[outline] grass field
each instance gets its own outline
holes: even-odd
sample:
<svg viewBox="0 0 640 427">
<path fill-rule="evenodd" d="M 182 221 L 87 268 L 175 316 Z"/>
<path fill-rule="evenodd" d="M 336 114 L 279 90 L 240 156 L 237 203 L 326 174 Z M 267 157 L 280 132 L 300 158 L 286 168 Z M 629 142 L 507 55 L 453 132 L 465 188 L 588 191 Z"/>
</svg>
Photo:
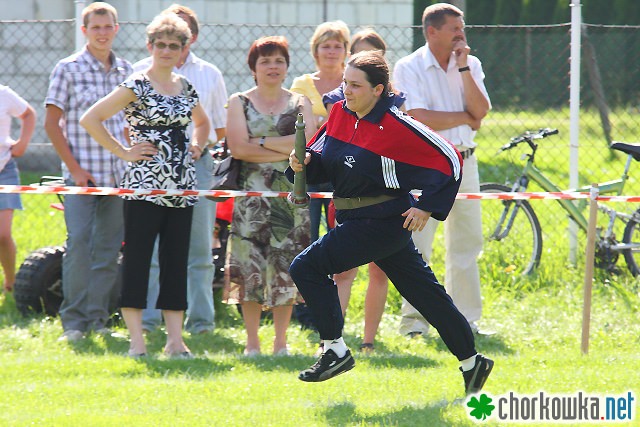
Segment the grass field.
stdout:
<svg viewBox="0 0 640 427">
<path fill-rule="evenodd" d="M 76 344 L 57 343 L 61 327 L 58 319 L 22 319 L 16 313 L 11 296 L 0 296 L 0 384 L 0 425 L 75 426 L 167 426 L 171 425 L 208 426 L 468 426 L 475 425 L 464 406 L 462 381 L 455 358 L 449 354 L 441 340 L 433 333 L 424 338 L 409 339 L 397 334 L 399 318 L 392 306 L 398 297 L 394 292 L 389 300 L 390 307 L 383 320 L 375 352 L 366 356 L 357 354 L 355 370 L 324 383 L 308 384 L 296 380 L 297 372 L 312 363 L 318 335 L 292 326 L 289 332 L 292 357 L 243 358 L 244 331 L 235 310 L 218 306 L 217 328 L 212 335 L 185 338 L 197 358 L 190 361 L 171 361 L 159 356 L 165 336 L 159 330 L 149 337 L 151 357 L 134 361 L 124 356 L 128 347 L 127 339 L 92 336 Z M 578 272 L 570 272 L 561 283 L 537 289 L 510 288 L 507 284 L 485 283 L 483 290 L 485 307 L 482 325 L 498 332 L 492 336 L 476 338 L 478 348 L 497 362 L 484 390 L 495 396 L 513 392 L 528 394 L 585 392 L 617 395 L 631 391 L 640 399 L 640 356 L 640 327 L 637 321 L 640 298 L 636 289 L 630 298 L 624 298 L 612 287 L 597 285 L 595 290 L 589 355 L 580 353 L 582 291 Z M 347 317 L 345 338 L 353 350 L 361 343 L 362 321 L 359 298 L 354 298 Z M 260 329 L 264 352 L 269 351 L 274 332 L 268 319 Z M 638 425 L 638 406 L 634 407 L 635 421 L 615 425 Z M 359 279 L 354 294 L 361 295 L 365 282 Z M 501 425 L 493 421 L 485 425 Z"/>
<path fill-rule="evenodd" d="M 292 356 L 243 358 L 245 334 L 236 308 L 217 304 L 217 327 L 212 335 L 184 336 L 197 358 L 190 361 L 167 360 L 160 356 L 165 335 L 159 330 L 149 336 L 150 357 L 135 361 L 124 356 L 129 346 L 126 339 L 93 335 L 73 345 L 56 341 L 62 330 L 59 319 L 38 317 L 26 319 L 19 316 L 11 295 L 0 295 L 0 425 L 17 426 L 211 426 L 472 426 L 478 424 L 468 416 L 458 364 L 433 330 L 428 336 L 411 339 L 398 335 L 400 296 L 391 286 L 386 309 L 373 355 L 356 354 L 356 369 L 325 383 L 309 384 L 297 381 L 297 372 L 313 363 L 318 335 L 293 325 L 288 333 Z M 534 201 L 534 207 L 543 222 L 545 249 L 540 269 L 531 278 L 515 275 L 483 259 L 482 282 L 484 310 L 481 327 L 497 331 L 495 335 L 477 337 L 477 349 L 495 360 L 496 366 L 484 389 L 493 396 L 511 393 L 535 394 L 540 392 L 573 394 L 579 391 L 602 395 L 635 393 L 634 421 L 598 425 L 639 426 L 640 374 L 640 283 L 623 269 L 618 276 L 595 270 L 589 354 L 580 352 L 584 271 L 584 235 L 580 236 L 576 263 L 569 262 L 565 217 L 555 201 Z M 542 118 L 508 113 L 493 113 L 484 126 L 478 154 L 484 180 L 502 182 L 514 164 L 521 165 L 518 155 L 503 158 L 496 155 L 497 148 L 522 130 L 547 126 L 558 127 L 565 132 L 540 153 L 539 166 L 559 182 L 568 182 L 568 121 L 540 123 Z M 55 197 L 32 195 L 23 197 L 26 210 L 16 214 L 15 231 L 20 260 L 32 249 L 64 242 L 63 214 L 48 207 Z M 597 132 L 586 129 L 581 144 L 581 173 L 586 181 L 616 178 L 621 171 L 623 159 L 610 156 Z M 345 326 L 345 340 L 355 351 L 361 342 L 366 269 L 361 269 L 354 288 Z M 260 331 L 264 351 L 269 352 L 274 331 L 267 317 Z M 431 264 L 440 278 L 443 272 L 440 235 Z M 629 131 L 624 134 L 630 141 L 632 123 L 620 120 L 615 124 Z M 634 179 L 629 194 L 640 194 Z M 505 425 L 494 420 L 482 425 Z M 634 204 L 615 208 L 638 209 Z M 34 182 L 32 176 L 22 182 Z M 578 423 L 562 425 L 594 425 Z"/>
</svg>

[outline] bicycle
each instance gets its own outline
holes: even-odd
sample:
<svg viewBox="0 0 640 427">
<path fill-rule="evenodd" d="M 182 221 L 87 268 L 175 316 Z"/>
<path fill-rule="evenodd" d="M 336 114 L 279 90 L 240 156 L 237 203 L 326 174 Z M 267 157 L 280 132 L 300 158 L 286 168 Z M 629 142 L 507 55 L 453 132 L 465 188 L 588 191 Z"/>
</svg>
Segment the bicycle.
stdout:
<svg viewBox="0 0 640 427">
<path fill-rule="evenodd" d="M 482 203 L 482 214 L 484 243 L 483 256 L 517 274 L 527 275 L 533 273 L 539 265 L 542 257 L 543 237 L 540 222 L 531 204 L 526 200 L 502 200 L 502 203 L 490 202 Z M 598 204 L 599 211 L 604 212 L 608 219 L 607 227 L 597 227 L 596 246 L 596 266 L 610 272 L 618 272 L 616 264 L 621 252 L 624 256 L 627 266 L 633 276 L 640 274 L 640 209 L 630 214 L 616 211 L 602 204 Z M 535 157 L 538 146 L 536 141 L 559 133 L 556 129 L 545 128 L 537 131 L 528 131 L 511 139 L 509 143 L 500 148 L 500 152 L 509 150 L 523 143 L 528 145 L 530 152 L 525 154 L 527 160 L 519 176 L 511 187 L 496 183 L 482 183 L 480 189 L 483 193 L 526 192 L 530 181 L 534 182 L 546 192 L 562 192 L 559 188 L 535 166 Z M 618 179 L 598 184 L 600 194 L 609 194 L 622 195 L 632 160 L 640 161 L 640 146 L 627 143 L 614 141 L 609 147 L 627 154 L 627 159 L 622 176 Z M 586 233 L 588 225 L 588 220 L 584 212 L 587 204 L 584 199 L 577 202 L 567 199 L 556 199 L 572 220 Z M 617 241 L 613 227 L 620 221 L 625 224 L 622 242 Z M 591 187 L 583 187 L 571 191 L 589 193 Z"/>
</svg>

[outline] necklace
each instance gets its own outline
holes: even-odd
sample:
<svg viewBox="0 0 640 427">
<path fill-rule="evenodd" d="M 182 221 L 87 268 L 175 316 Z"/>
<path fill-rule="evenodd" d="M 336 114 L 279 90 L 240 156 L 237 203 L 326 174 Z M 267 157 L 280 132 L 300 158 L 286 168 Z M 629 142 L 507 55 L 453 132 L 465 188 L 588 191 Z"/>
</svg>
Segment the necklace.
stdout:
<svg viewBox="0 0 640 427">
<path fill-rule="evenodd" d="M 273 115 L 274 115 L 276 111 L 280 111 L 281 108 L 279 108 L 282 103 L 282 96 L 280 96 L 274 101 L 269 103 L 261 99 L 260 102 L 261 105 L 268 114 Z"/>
<path fill-rule="evenodd" d="M 258 89 L 252 92 L 250 97 L 256 109 L 261 113 L 271 115 L 279 114 L 283 109 L 289 97 L 289 93 L 281 88 L 275 93 L 269 91 L 261 90 Z"/>
<path fill-rule="evenodd" d="M 267 110 L 269 110 L 269 114 L 272 115 L 275 113 L 273 112 L 277 109 L 275 108 L 280 102 L 279 98 L 276 102 L 268 106 Z"/>
</svg>

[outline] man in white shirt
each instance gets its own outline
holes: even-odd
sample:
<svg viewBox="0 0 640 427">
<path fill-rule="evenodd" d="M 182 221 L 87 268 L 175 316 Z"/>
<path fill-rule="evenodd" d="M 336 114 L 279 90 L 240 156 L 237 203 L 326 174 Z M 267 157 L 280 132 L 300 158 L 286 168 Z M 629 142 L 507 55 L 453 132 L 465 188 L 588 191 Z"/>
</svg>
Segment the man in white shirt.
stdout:
<svg viewBox="0 0 640 427">
<path fill-rule="evenodd" d="M 202 196 L 194 208 L 190 241 L 188 272 L 188 305 L 185 329 L 192 334 L 207 333 L 214 329 L 214 308 L 212 287 L 214 271 L 211 250 L 216 204 Z M 174 71 L 186 77 L 196 89 L 201 103 L 211 121 L 210 145 L 225 137 L 226 127 L 226 113 L 225 106 L 228 98 L 222 74 L 216 66 L 199 58 L 189 48 L 196 42 L 199 32 L 199 25 L 196 13 L 188 7 L 174 3 L 161 13 L 175 13 L 187 23 L 192 33 L 192 38 L 184 51 L 178 66 Z M 161 312 L 155 307 L 159 291 L 159 275 L 157 241 L 150 272 L 147 308 L 143 312 L 143 328 L 148 331 L 155 329 L 161 322 Z M 195 163 L 198 189 L 208 190 L 211 186 L 213 158 L 205 152 L 201 158 Z M 134 64 L 134 71 L 145 71 L 151 63 L 151 58 L 147 58 Z"/>
<path fill-rule="evenodd" d="M 422 20 L 426 44 L 411 54 L 399 60 L 394 69 L 394 86 L 408 96 L 405 105 L 408 113 L 452 142 L 461 153 L 464 159 L 463 174 L 460 192 L 479 192 L 479 178 L 477 160 L 474 154 L 476 146 L 474 137 L 491 106 L 483 81 L 484 75 L 480 61 L 471 55 L 464 31 L 463 11 L 454 6 L 443 2 L 426 7 Z M 446 255 L 445 262 L 445 287 L 455 304 L 466 318 L 474 331 L 478 332 L 477 321 L 481 318 L 482 307 L 477 259 L 483 244 L 481 220 L 480 200 L 457 200 L 444 225 Z M 428 323 L 413 307 L 403 300 L 400 333 L 412 335 L 426 333 L 428 329 Z M 432 219 L 422 231 L 413 233 L 414 243 L 428 263 L 431 255 L 433 239 L 438 223 Z"/>
</svg>

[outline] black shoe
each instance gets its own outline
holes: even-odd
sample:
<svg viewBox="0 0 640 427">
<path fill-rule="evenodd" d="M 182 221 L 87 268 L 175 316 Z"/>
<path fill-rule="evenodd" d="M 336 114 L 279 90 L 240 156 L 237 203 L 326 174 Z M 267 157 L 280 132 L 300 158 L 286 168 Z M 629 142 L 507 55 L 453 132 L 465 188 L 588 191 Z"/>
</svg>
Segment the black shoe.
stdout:
<svg viewBox="0 0 640 427">
<path fill-rule="evenodd" d="M 308 382 L 319 382 L 327 380 L 347 371 L 352 369 L 355 365 L 355 362 L 349 350 L 346 353 L 343 358 L 339 358 L 333 350 L 330 349 L 325 352 L 322 355 L 314 365 L 300 373 L 298 378 L 303 381 Z"/>
<path fill-rule="evenodd" d="M 471 370 L 462 372 L 464 377 L 466 394 L 471 394 L 479 392 L 483 387 L 492 369 L 494 364 L 493 360 L 487 358 L 479 354 L 476 357 L 476 361 L 474 366 Z M 462 368 L 460 368 L 461 372 Z"/>
</svg>

